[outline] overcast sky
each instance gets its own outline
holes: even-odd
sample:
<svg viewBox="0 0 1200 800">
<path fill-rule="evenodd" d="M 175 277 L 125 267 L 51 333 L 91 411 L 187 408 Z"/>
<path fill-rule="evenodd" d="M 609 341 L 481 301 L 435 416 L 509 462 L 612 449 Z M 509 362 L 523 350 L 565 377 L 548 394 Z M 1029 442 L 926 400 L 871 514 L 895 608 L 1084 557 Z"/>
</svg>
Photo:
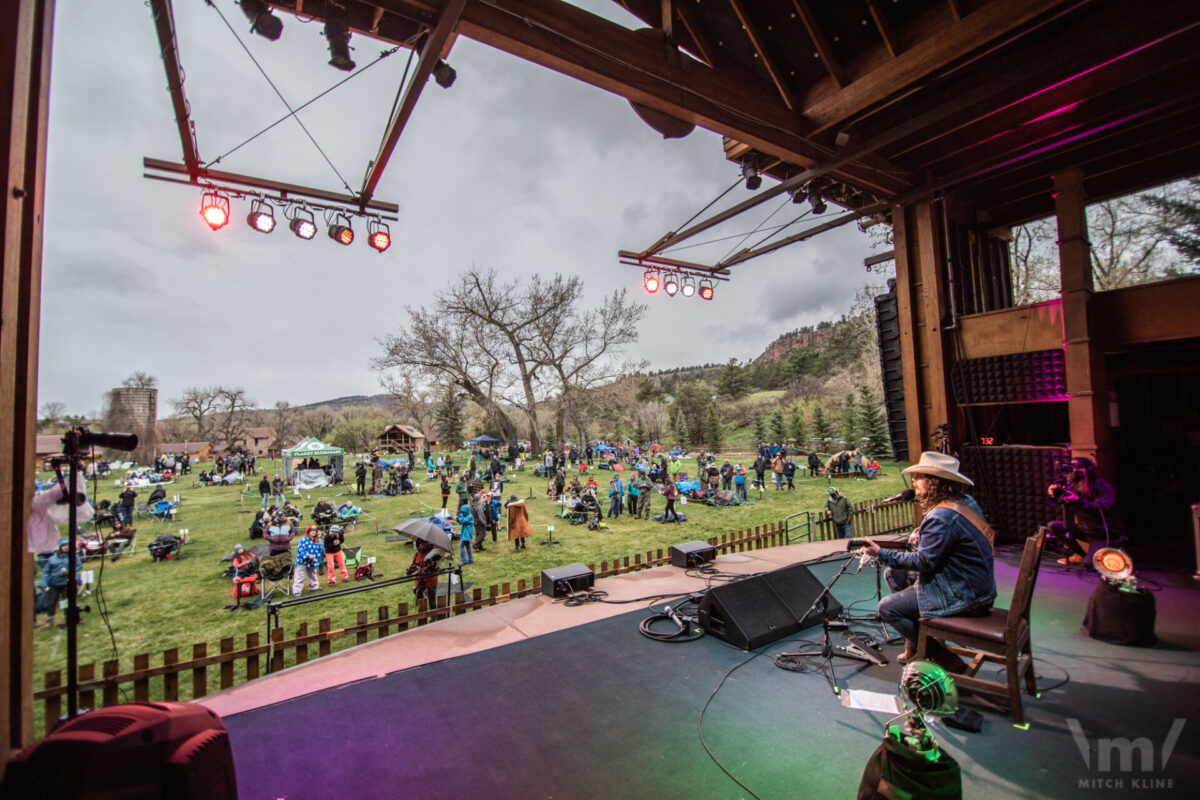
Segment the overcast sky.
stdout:
<svg viewBox="0 0 1200 800">
<path fill-rule="evenodd" d="M 60 401 L 74 414 L 98 410 L 103 393 L 137 369 L 158 377 L 160 417 L 187 386 L 243 385 L 261 407 L 283 400 L 296 404 L 380 391 L 368 361 L 380 351 L 376 338 L 401 327 L 407 305 L 426 306 L 452 276 L 471 266 L 494 267 L 503 277 L 581 273 L 593 304 L 620 286 L 648 307 L 633 355 L 657 368 L 755 357 L 782 332 L 848 312 L 856 290 L 873 278 L 861 266 L 871 243 L 851 225 L 737 267 L 731 281 L 718 284 L 715 301 L 644 295 L 639 270 L 618 264 L 618 249 L 642 249 L 689 218 L 738 178 L 738 168 L 723 158 L 720 135 L 699 129 L 683 140 L 665 140 L 637 118 L 624 99 L 460 37 L 449 58 L 459 77 L 448 91 L 429 82 L 375 193 L 400 205 L 391 248 L 382 255 L 367 247 L 361 220 L 352 247 L 340 247 L 322 233 L 307 243 L 282 226 L 266 237 L 246 227 L 247 201 L 233 199 L 230 225 L 212 233 L 198 216 L 201 190 L 142 178 L 142 157 L 183 160 L 149 6 L 138 2 L 74 3 L 57 5 L 52 71 L 38 402 Z M 215 159 L 287 112 L 216 12 L 201 0 L 174 0 L 181 55 L 201 160 Z M 401 49 L 300 114 L 345 181 L 357 190 L 378 145 L 409 54 Z M 249 25 L 233 0 L 214 2 L 294 107 L 346 76 L 330 66 L 321 26 L 285 14 L 283 37 L 275 43 L 247 33 Z M 342 182 L 292 120 L 224 159 L 218 169 L 342 192 Z M 696 240 L 748 233 L 773 211 L 772 224 L 792 220 L 795 210 L 768 201 L 762 214 Z M 740 242 L 737 238 L 673 254 L 711 264 Z M 387 47 L 358 35 L 351 42 L 360 69 Z M 605 0 L 576 3 L 634 28 L 639 25 Z M 727 196 L 725 206 L 748 196 L 740 186 Z"/>
</svg>

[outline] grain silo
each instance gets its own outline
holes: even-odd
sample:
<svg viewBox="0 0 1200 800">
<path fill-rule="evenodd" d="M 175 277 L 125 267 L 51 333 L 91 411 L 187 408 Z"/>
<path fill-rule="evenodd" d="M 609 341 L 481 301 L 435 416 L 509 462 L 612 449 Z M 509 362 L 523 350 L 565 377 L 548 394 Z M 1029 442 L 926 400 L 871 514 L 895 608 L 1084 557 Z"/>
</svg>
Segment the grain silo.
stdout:
<svg viewBox="0 0 1200 800">
<path fill-rule="evenodd" d="M 138 447 L 130 454 L 112 454 L 113 457 L 132 459 L 143 465 L 151 463 L 157 453 L 157 388 L 113 388 L 108 395 L 108 407 L 104 424 L 106 431 L 135 433 L 138 437 Z"/>
</svg>

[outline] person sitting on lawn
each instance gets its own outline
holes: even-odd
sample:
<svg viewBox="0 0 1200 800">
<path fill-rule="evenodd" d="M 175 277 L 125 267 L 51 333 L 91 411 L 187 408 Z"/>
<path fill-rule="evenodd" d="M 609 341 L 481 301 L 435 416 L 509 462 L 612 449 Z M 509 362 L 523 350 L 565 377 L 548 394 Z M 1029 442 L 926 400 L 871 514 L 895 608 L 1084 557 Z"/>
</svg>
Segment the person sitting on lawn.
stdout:
<svg viewBox="0 0 1200 800">
<path fill-rule="evenodd" d="M 880 470 L 879 462 L 875 458 L 870 458 L 866 463 L 866 476 L 868 480 L 873 479 Z"/>
<path fill-rule="evenodd" d="M 348 501 L 337 507 L 336 513 L 339 521 L 344 522 L 356 520 L 361 513 L 361 508 L 355 506 L 351 501 Z"/>
<path fill-rule="evenodd" d="M 600 486 L 594 476 L 589 476 L 584 486 L 584 493 L 592 495 L 594 497 Z"/>
<path fill-rule="evenodd" d="M 411 494 L 416 490 L 409 474 L 406 472 L 402 474 L 399 486 L 400 494 L 405 495 Z"/>
<path fill-rule="evenodd" d="M 286 501 L 281 509 L 281 513 L 285 518 L 298 520 L 302 515 L 300 510 L 296 505 L 289 501 Z"/>
<path fill-rule="evenodd" d="M 273 520 L 264 537 L 270 546 L 269 555 L 276 555 L 280 553 L 290 552 L 290 543 L 296 534 L 293 528 L 282 514 L 278 514 Z"/>
<path fill-rule="evenodd" d="M 336 521 L 338 514 L 327 498 L 320 498 L 313 510 L 311 516 L 314 522 L 319 526 L 326 527 Z"/>
<path fill-rule="evenodd" d="M 234 551 L 231 561 L 231 565 L 235 577 L 247 577 L 257 572 L 259 563 L 257 557 L 248 551 L 240 544 L 235 544 Z"/>
</svg>

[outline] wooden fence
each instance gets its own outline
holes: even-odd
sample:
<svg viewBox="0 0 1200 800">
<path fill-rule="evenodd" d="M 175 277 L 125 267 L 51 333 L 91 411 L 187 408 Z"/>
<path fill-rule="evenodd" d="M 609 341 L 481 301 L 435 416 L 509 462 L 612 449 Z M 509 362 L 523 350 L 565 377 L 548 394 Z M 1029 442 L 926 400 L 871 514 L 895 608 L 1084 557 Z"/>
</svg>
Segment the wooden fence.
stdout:
<svg viewBox="0 0 1200 800">
<path fill-rule="evenodd" d="M 880 505 L 878 500 L 870 500 L 852 504 L 851 521 L 853 537 L 877 536 L 911 532 L 916 526 L 916 503 L 911 501 L 897 502 Z M 813 523 L 815 540 L 825 540 L 835 538 L 832 520 L 826 518 L 822 512 Z"/>
<path fill-rule="evenodd" d="M 82 665 L 78 669 L 79 707 L 89 709 L 131 701 L 198 699 L 216 688 L 225 689 L 311 658 L 329 655 L 333 650 L 356 646 L 435 621 L 541 592 L 540 576 L 532 579 L 490 586 L 486 592 L 476 587 L 469 597 L 460 592 L 451 599 L 439 596 L 436 607 L 429 607 L 423 598 L 412 607 L 407 603 L 377 606 L 372 620 L 370 610 L 357 611 L 355 625 L 333 630 L 329 618 L 319 620 L 314 632 L 306 621 L 298 625 L 293 636 L 285 639 L 285 629 L 276 627 L 266 639 L 258 632 L 246 633 L 243 647 L 238 647 L 233 637 L 222 638 L 215 649 L 203 642 L 191 645 L 190 658 L 182 659 L 179 648 L 164 650 L 159 664 L 152 666 L 150 653 L 134 655 L 131 668 L 123 670 L 119 659 Z M 707 539 L 721 553 L 734 553 L 786 545 L 786 530 L 781 522 Z M 873 509 L 868 503 L 855 510 L 856 535 L 884 533 L 887 524 L 895 524 L 894 531 L 911 528 L 911 503 Z M 43 688 L 34 693 L 34 702 L 43 704 L 40 737 L 61 715 L 67 686 L 61 669 L 44 673 Z M 660 549 L 590 566 L 598 579 L 669 564 L 669 554 Z M 832 539 L 832 526 L 818 523 L 816 539 Z M 909 506 L 906 517 L 902 507 Z"/>
</svg>

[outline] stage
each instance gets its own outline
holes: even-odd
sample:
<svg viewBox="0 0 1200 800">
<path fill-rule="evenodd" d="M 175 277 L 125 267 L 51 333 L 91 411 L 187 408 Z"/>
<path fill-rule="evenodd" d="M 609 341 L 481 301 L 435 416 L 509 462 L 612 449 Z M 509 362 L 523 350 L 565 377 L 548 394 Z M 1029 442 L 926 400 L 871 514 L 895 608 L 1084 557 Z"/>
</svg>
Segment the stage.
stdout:
<svg viewBox="0 0 1200 800">
<path fill-rule="evenodd" d="M 704 742 L 727 771 L 761 798 L 854 797 L 866 761 L 880 741 L 887 716 L 843 707 L 820 672 L 798 673 L 777 669 L 770 656 L 797 648 L 796 639 L 819 641 L 819 627 L 747 654 L 709 636 L 687 644 L 654 642 L 638 631 L 647 604 L 588 604 L 574 608 L 537 595 L 396 635 L 236 687 L 201 701 L 221 714 L 231 734 L 241 797 L 292 799 L 335 796 L 441 798 L 750 798 L 706 752 Z M 1193 793 L 1200 777 L 1199 721 L 1192 718 L 1197 699 L 1200 597 L 1187 575 L 1155 575 L 1159 644 L 1152 649 L 1124 648 L 1089 639 L 1079 625 L 1097 577 L 1043 565 L 1031 619 L 1041 698 L 1024 698 L 1029 730 L 1016 729 L 1001 711 L 974 704 L 984 715 L 984 729 L 976 735 L 933 725 L 943 748 L 961 763 L 965 797 L 1126 797 L 1139 792 L 1172 797 Z M 612 601 L 662 593 L 704 590 L 704 581 L 672 566 L 597 581 Z M 821 557 L 843 546 L 822 542 L 723 556 L 715 562 L 722 572 L 751 574 Z M 893 693 L 902 667 L 839 662 L 835 671 L 841 688 Z M 875 572 L 869 568 L 839 580 L 833 595 L 860 614 L 874 610 Z M 1122 764 L 1115 749 L 1109 771 L 1100 771 L 1099 740 L 1121 737 L 1152 748 L 1153 763 Z M 1002 553 L 996 562 L 1001 605 L 1006 607 L 1016 573 L 1016 554 Z M 836 560 L 812 565 L 814 574 L 826 581 L 842 564 Z M 891 645 L 884 652 L 891 660 L 901 649 Z"/>
</svg>

